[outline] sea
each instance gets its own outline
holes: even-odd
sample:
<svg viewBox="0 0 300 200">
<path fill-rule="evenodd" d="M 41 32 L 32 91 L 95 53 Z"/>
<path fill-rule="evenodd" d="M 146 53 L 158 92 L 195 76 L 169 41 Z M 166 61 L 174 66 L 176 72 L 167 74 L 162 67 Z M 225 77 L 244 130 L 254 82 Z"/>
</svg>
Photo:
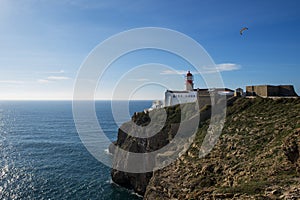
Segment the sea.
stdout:
<svg viewBox="0 0 300 200">
<path fill-rule="evenodd" d="M 72 101 L 0 101 L 0 199 L 69 199 L 130 200 L 137 200 L 142 198 L 132 191 L 120 187 L 112 182 L 110 174 L 110 168 L 99 161 L 90 154 L 83 144 L 76 130 L 72 113 Z M 122 108 L 129 106 L 129 114 L 115 122 L 112 112 L 111 101 L 96 101 L 95 105 L 97 118 L 105 135 L 112 141 L 116 141 L 118 126 L 124 122 L 128 121 L 133 113 L 141 111 L 151 106 L 151 101 L 130 101 L 129 103 L 121 101 L 114 102 L 114 109 L 118 111 L 118 107 Z M 112 155 L 107 154 L 108 159 Z"/>
</svg>

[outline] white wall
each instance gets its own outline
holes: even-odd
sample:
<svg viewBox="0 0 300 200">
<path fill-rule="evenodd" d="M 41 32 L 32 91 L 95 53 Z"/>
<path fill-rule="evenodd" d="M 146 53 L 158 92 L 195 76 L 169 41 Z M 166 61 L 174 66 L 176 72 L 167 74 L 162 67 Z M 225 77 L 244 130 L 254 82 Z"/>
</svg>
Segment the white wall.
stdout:
<svg viewBox="0 0 300 200">
<path fill-rule="evenodd" d="M 197 92 L 195 91 L 188 91 L 183 93 L 179 93 L 167 91 L 165 93 L 165 106 L 170 106 L 178 104 L 194 102 L 197 100 Z"/>
</svg>

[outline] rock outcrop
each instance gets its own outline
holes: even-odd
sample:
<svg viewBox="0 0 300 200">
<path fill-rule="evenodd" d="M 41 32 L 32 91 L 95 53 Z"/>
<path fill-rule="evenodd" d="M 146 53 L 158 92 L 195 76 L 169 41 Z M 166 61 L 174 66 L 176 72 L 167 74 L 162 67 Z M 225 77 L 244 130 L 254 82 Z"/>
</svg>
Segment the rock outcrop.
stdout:
<svg viewBox="0 0 300 200">
<path fill-rule="evenodd" d="M 133 137 L 134 133 L 138 132 L 141 134 L 149 135 L 150 134 L 143 130 L 137 130 L 136 125 L 143 127 L 149 125 L 151 119 L 148 113 L 143 112 L 134 114 L 131 122 L 124 123 L 118 130 L 118 140 L 113 144 L 124 150 L 135 153 L 143 153 L 152 152 L 161 148 L 170 143 L 176 134 L 179 128 L 179 124 L 181 121 L 185 121 L 187 126 L 190 121 L 193 121 L 192 117 L 200 110 L 192 103 L 181 106 L 177 105 L 166 108 L 165 111 L 167 116 L 166 123 L 163 124 L 161 129 L 158 133 L 151 137 L 143 138 Z M 112 180 L 119 185 L 133 190 L 140 195 L 144 195 L 147 186 L 153 174 L 152 171 L 145 173 L 133 173 L 125 172 L 120 170 L 112 169 L 111 172 Z M 128 165 L 132 164 L 128 159 L 114 148 L 114 145 L 109 146 L 110 152 L 114 152 L 114 163 L 115 169 L 119 165 Z M 206 120 L 210 117 L 211 110 L 211 106 L 207 106 L 201 110 L 199 118 L 202 122 Z M 149 162 L 155 163 L 157 159 L 163 158 L 170 155 L 159 154 L 159 157 L 153 157 L 154 160 L 146 161 L 138 161 L 141 162 L 145 162 L 145 165 L 151 163 Z M 150 113 L 152 119 L 160 120 L 158 115 L 161 113 L 161 110 L 155 110 Z M 178 152 L 179 150 L 175 144 L 169 153 L 173 154 Z M 184 114 L 186 115 L 181 115 L 181 110 L 183 109 L 190 110 Z M 197 129 L 199 121 L 198 119 L 196 129 Z"/>
<path fill-rule="evenodd" d="M 115 182 L 121 185 L 134 190 L 149 200 L 156 199 L 300 199 L 300 193 L 300 114 L 300 99 L 287 99 L 239 98 L 234 101 L 229 101 L 226 120 L 222 134 L 212 151 L 203 158 L 199 158 L 199 151 L 209 126 L 209 120 L 203 118 L 192 144 L 186 153 L 182 155 L 174 162 L 162 169 L 157 170 L 153 173 L 133 174 L 112 170 L 112 177 Z M 166 126 L 155 136 L 145 139 L 134 138 L 119 129 L 117 145 L 123 148 L 135 152 L 148 152 L 161 147 L 171 142 L 176 132 L 176 125 L 180 120 L 179 109 L 175 106 L 167 109 L 168 116 Z M 133 117 L 133 120 L 141 124 L 149 123 L 147 119 L 147 114 L 140 114 Z M 210 107 L 206 107 L 206 112 L 209 113 Z"/>
</svg>

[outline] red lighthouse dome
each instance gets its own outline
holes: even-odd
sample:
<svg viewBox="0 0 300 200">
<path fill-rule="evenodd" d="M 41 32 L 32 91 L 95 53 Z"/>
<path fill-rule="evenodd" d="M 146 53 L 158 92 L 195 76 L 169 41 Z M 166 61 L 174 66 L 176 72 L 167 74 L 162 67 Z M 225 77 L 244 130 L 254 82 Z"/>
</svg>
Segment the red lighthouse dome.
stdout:
<svg viewBox="0 0 300 200">
<path fill-rule="evenodd" d="M 191 91 L 193 90 L 193 85 L 194 87 L 193 80 L 193 76 L 191 72 L 189 70 L 188 73 L 186 75 L 186 90 Z"/>
</svg>

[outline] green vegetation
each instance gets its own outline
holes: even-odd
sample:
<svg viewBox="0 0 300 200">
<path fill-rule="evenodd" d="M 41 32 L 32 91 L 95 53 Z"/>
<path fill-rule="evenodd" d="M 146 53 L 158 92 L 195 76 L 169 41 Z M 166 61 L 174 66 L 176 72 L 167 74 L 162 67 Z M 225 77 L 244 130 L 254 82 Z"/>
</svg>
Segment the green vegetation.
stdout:
<svg viewBox="0 0 300 200">
<path fill-rule="evenodd" d="M 300 191 L 291 189 L 292 188 L 300 188 L 300 160 L 299 156 L 300 144 L 300 98 L 290 98 L 270 99 L 257 97 L 252 99 L 239 98 L 227 108 L 227 115 L 222 134 L 212 151 L 206 157 L 199 159 L 198 154 L 209 125 L 209 118 L 207 121 L 200 123 L 198 131 L 195 139 L 189 150 L 174 163 L 155 173 L 150 182 L 148 188 L 156 188 L 156 191 L 151 191 L 151 198 L 156 195 L 162 199 L 169 199 L 173 198 L 184 199 L 213 198 L 228 198 L 234 196 L 239 199 L 248 198 L 278 198 L 283 194 L 287 195 L 290 194 L 300 198 Z M 177 106 L 168 108 L 169 123 L 176 123 L 181 119 L 178 115 L 181 109 Z M 206 106 L 201 109 L 201 112 L 209 111 L 210 106 Z M 192 114 L 188 114 L 184 119 L 188 118 Z M 146 192 L 146 198 L 150 193 Z"/>
</svg>

